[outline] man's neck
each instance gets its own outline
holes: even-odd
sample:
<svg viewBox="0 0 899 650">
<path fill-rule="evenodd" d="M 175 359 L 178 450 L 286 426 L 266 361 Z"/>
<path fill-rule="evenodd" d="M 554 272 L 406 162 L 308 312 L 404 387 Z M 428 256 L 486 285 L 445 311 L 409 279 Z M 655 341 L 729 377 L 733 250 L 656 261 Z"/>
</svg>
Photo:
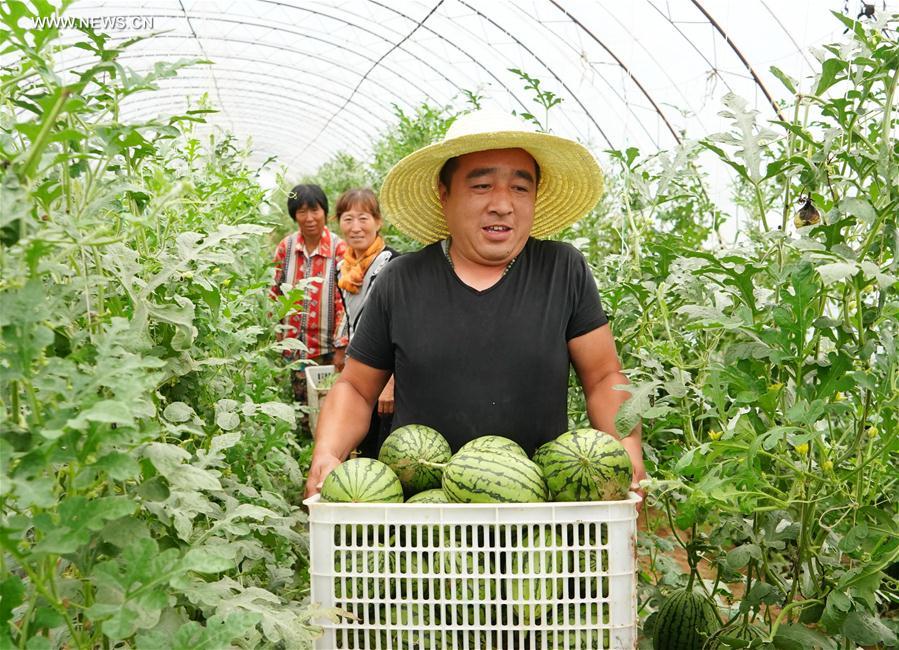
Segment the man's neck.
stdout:
<svg viewBox="0 0 899 650">
<path fill-rule="evenodd" d="M 478 291 L 483 291 L 493 286 L 502 278 L 515 262 L 517 256 L 501 264 L 495 265 L 488 265 L 470 261 L 453 249 L 450 241 L 449 251 L 450 260 L 454 271 L 459 279 L 465 284 Z"/>
</svg>

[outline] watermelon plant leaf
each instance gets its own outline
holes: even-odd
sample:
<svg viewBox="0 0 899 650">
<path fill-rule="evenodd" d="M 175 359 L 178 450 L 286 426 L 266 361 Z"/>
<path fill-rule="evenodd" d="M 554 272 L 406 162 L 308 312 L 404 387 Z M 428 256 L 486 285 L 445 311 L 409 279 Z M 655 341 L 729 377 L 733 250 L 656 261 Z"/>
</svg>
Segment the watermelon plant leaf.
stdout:
<svg viewBox="0 0 899 650">
<path fill-rule="evenodd" d="M 797 81 L 785 73 L 779 68 L 776 66 L 770 66 L 769 70 L 775 77 L 779 79 L 790 92 L 795 94 L 797 91 L 796 87 Z"/>
<path fill-rule="evenodd" d="M 820 96 L 829 88 L 839 81 L 839 73 L 846 69 L 848 66 L 847 62 L 836 58 L 831 58 L 823 62 L 822 69 L 814 94 Z"/>
<path fill-rule="evenodd" d="M 155 631 L 139 634 L 137 638 L 137 650 L 226 650 L 233 647 L 232 641 L 243 636 L 255 627 L 261 618 L 258 614 L 247 612 L 233 612 L 225 616 L 213 615 L 203 625 L 195 621 L 188 621 L 181 626 L 173 636 L 170 632 Z"/>
<path fill-rule="evenodd" d="M 639 422 L 643 414 L 651 407 L 650 396 L 654 395 L 657 386 L 657 382 L 645 382 L 636 386 L 630 385 L 617 385 L 614 390 L 624 390 L 632 394 L 627 401 L 622 404 L 616 415 L 615 425 L 619 436 L 624 437 L 630 434 Z"/>
<path fill-rule="evenodd" d="M 842 625 L 842 633 L 849 639 L 863 646 L 870 646 L 882 644 L 886 646 L 894 646 L 898 643 L 896 635 L 877 617 L 863 611 L 856 610 L 849 613 Z"/>
<path fill-rule="evenodd" d="M 775 647 L 779 650 L 837 650 L 837 644 L 830 638 L 817 631 L 797 623 L 788 623 L 779 627 L 773 641 Z"/>
</svg>

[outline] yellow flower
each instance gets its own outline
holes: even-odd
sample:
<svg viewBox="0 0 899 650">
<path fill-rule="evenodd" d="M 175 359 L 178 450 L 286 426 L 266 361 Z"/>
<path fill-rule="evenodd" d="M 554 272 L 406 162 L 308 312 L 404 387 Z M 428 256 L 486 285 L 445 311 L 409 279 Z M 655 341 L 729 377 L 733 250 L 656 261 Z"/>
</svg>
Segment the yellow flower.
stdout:
<svg viewBox="0 0 899 650">
<path fill-rule="evenodd" d="M 779 382 L 778 382 L 771 384 L 769 387 L 769 391 L 775 392 L 778 391 L 783 388 L 783 383 Z"/>
<path fill-rule="evenodd" d="M 810 446 L 806 443 L 801 443 L 795 446 L 796 451 L 799 455 L 803 456 L 807 455 Z"/>
<path fill-rule="evenodd" d="M 844 396 L 842 392 L 837 392 L 834 397 L 835 401 L 842 401 L 844 398 Z"/>
<path fill-rule="evenodd" d="M 722 435 L 722 432 L 714 430 L 710 430 L 708 435 L 711 440 L 715 441 L 720 439 Z"/>
<path fill-rule="evenodd" d="M 872 426 L 867 429 L 867 436 L 872 439 L 876 437 L 878 433 L 878 430 L 876 426 Z"/>
<path fill-rule="evenodd" d="M 834 466 L 832 461 L 831 460 L 827 460 L 822 463 L 822 469 L 826 472 L 830 472 L 832 471 Z"/>
</svg>

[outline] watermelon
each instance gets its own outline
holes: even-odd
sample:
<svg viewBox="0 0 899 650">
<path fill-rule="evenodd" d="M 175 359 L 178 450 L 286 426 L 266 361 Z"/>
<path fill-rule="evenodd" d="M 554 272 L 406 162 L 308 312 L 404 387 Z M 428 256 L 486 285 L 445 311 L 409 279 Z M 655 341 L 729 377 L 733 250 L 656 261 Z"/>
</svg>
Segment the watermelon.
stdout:
<svg viewBox="0 0 899 650">
<path fill-rule="evenodd" d="M 472 440 L 464 444 L 456 453 L 461 453 L 469 451 L 491 450 L 504 451 L 519 454 L 526 457 L 527 455 L 523 448 L 514 441 L 506 437 L 494 435 L 487 435 Z"/>
<path fill-rule="evenodd" d="M 387 596 L 387 575 L 390 564 L 387 559 L 388 553 L 380 546 L 377 550 L 373 549 L 364 551 L 344 550 L 335 552 L 334 564 L 335 568 L 334 585 L 334 594 L 337 599 L 351 599 L 355 598 L 382 599 Z"/>
<path fill-rule="evenodd" d="M 407 648 L 423 647 L 430 648 L 434 643 L 440 648 L 443 635 L 441 631 L 431 629 L 429 610 L 426 606 L 414 604 L 410 606 L 406 603 L 394 605 L 380 605 L 378 614 L 379 622 L 393 627 L 387 632 L 382 631 L 380 647 Z M 388 632 L 391 638 L 391 643 L 388 645 L 386 636 Z M 375 648 L 374 643 L 366 647 Z"/>
<path fill-rule="evenodd" d="M 553 440 L 544 444 L 537 449 L 533 455 L 532 460 L 537 464 L 543 467 L 545 460 L 545 455 L 551 448 Z"/>
<path fill-rule="evenodd" d="M 432 574 L 439 578 L 440 590 L 444 598 L 469 603 L 478 603 L 488 600 L 495 600 L 497 592 L 497 581 L 494 575 L 494 566 L 493 557 L 487 552 L 446 550 L 435 554 Z"/>
<path fill-rule="evenodd" d="M 738 618 L 712 634 L 704 645 L 702 650 L 723 650 L 740 649 L 748 647 L 751 642 L 763 639 L 766 635 L 766 631 L 756 625 L 746 624 L 743 620 Z"/>
<path fill-rule="evenodd" d="M 565 546 L 561 535 L 554 532 L 551 525 L 525 529 L 507 566 L 506 591 L 513 602 L 513 608 L 520 622 L 528 624 L 541 618 L 548 606 L 527 603 L 533 600 L 555 599 L 563 594 L 563 578 L 546 578 L 545 576 L 563 573 L 565 551 L 552 549 Z"/>
<path fill-rule="evenodd" d="M 400 427 L 389 434 L 382 445 L 378 459 L 392 469 L 399 479 L 407 496 L 412 496 L 422 491 L 440 487 L 441 483 L 441 471 L 439 466 L 447 462 L 451 456 L 450 446 L 440 433 L 429 427 L 417 423 Z"/>
<path fill-rule="evenodd" d="M 333 470 L 324 480 L 321 491 L 321 500 L 329 502 L 356 503 L 381 502 L 394 502 L 401 503 L 403 499 L 403 492 L 401 483 L 389 466 L 377 460 L 360 457 L 345 461 Z"/>
<path fill-rule="evenodd" d="M 546 647 L 555 649 L 586 650 L 594 650 L 621 647 L 617 644 L 613 645 L 610 641 L 609 618 L 608 604 L 592 602 L 587 604 L 565 606 L 561 605 L 548 609 L 541 622 L 546 628 L 559 626 L 563 629 L 553 629 L 539 630 L 536 634 L 536 647 L 542 648 L 544 635 L 547 641 Z"/>
<path fill-rule="evenodd" d="M 628 453 L 620 442 L 611 435 L 592 429 L 578 429 L 561 435 L 549 444 L 546 450 L 540 454 L 544 476 L 553 499 L 557 501 L 594 501 L 617 500 L 626 498 L 632 475 L 632 466 Z"/>
<path fill-rule="evenodd" d="M 719 624 L 714 605 L 704 596 L 695 592 L 690 587 L 672 592 L 661 606 L 657 615 L 653 638 L 654 650 L 702 650 L 704 643 L 718 629 Z"/>
<path fill-rule="evenodd" d="M 526 456 L 493 450 L 483 450 L 455 454 L 443 468 L 443 490 L 450 501 L 458 503 L 545 502 L 547 495 L 547 490 L 540 467 L 531 461 Z"/>
<path fill-rule="evenodd" d="M 450 502 L 444 493 L 442 488 L 435 488 L 420 492 L 410 497 L 406 502 L 409 503 L 450 503 Z"/>
</svg>

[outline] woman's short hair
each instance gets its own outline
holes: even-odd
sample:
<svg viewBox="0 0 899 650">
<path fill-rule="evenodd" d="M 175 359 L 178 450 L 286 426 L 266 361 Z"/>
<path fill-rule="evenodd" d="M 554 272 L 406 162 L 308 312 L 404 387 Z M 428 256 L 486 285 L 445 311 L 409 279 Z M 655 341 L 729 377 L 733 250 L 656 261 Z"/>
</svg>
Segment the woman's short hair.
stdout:
<svg viewBox="0 0 899 650">
<path fill-rule="evenodd" d="M 374 192 L 369 188 L 354 188 L 346 191 L 338 198 L 335 208 L 335 215 L 339 221 L 341 214 L 356 206 L 378 219 L 382 219 L 378 200 Z"/>
<path fill-rule="evenodd" d="M 304 208 L 313 208 L 317 206 L 322 208 L 327 216 L 328 210 L 328 199 L 321 187 L 314 184 L 299 184 L 294 187 L 288 195 L 287 206 L 288 212 L 291 219 L 295 219 L 297 209 Z"/>
</svg>

